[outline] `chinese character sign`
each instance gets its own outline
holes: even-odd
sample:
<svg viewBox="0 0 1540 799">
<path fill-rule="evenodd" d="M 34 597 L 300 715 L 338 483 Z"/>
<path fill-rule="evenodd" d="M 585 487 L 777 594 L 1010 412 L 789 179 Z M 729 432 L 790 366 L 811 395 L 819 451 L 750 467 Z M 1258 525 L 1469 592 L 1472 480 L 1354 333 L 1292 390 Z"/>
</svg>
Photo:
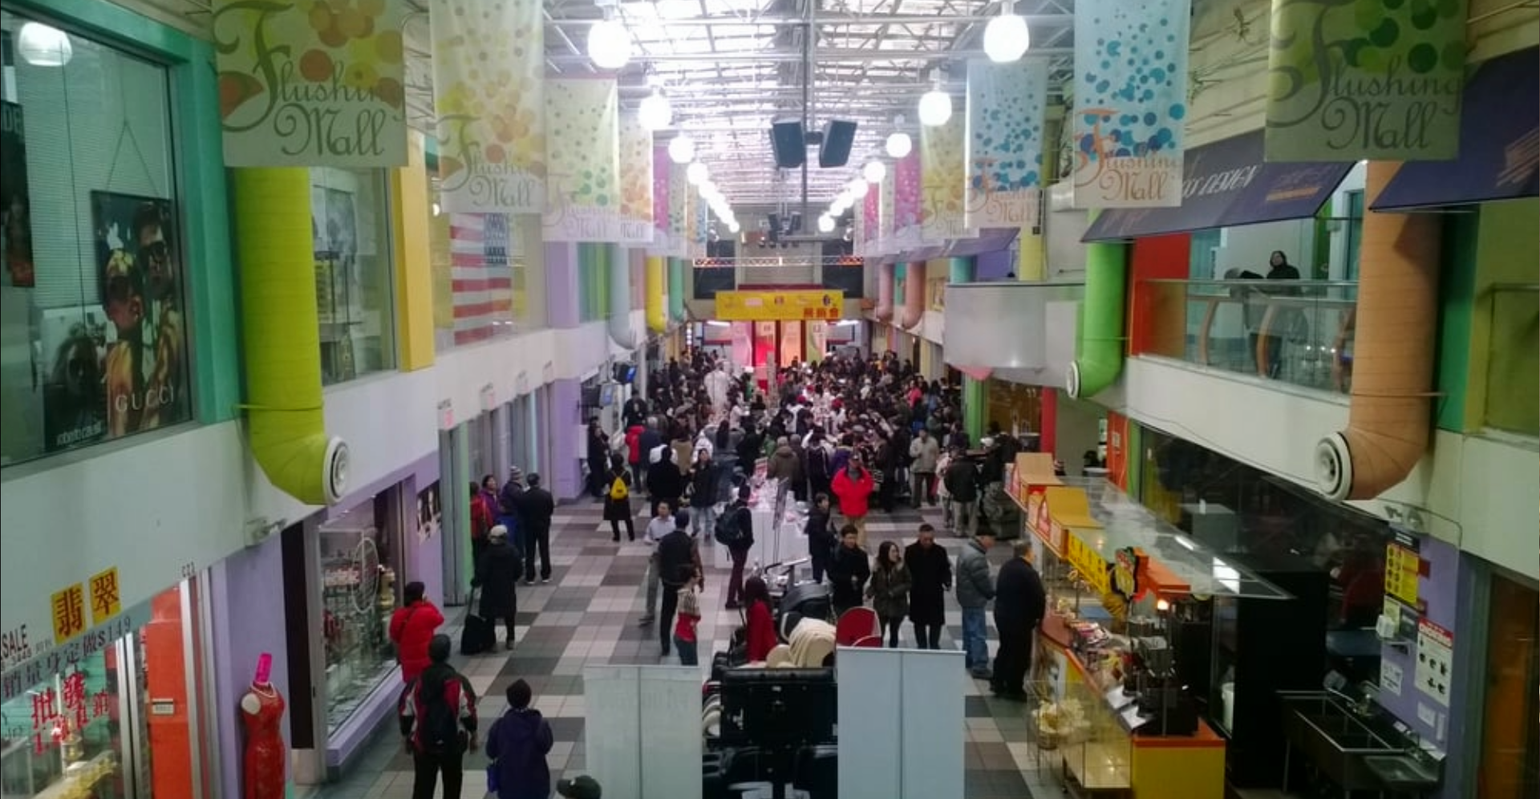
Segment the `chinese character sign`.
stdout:
<svg viewBox="0 0 1540 799">
<path fill-rule="evenodd" d="M 85 592 L 82 583 L 77 583 L 52 594 L 50 603 L 55 644 L 63 644 L 86 630 Z"/>
<path fill-rule="evenodd" d="M 1265 154 L 1268 161 L 1442 160 L 1454 158 L 1459 152 L 1460 104 L 1465 79 L 1467 3 L 1463 0 L 1354 3 L 1345 4 L 1323 0 L 1273 0 L 1269 57 L 1270 88 L 1266 112 Z"/>
<path fill-rule="evenodd" d="M 620 185 L 622 230 L 620 239 L 623 244 L 651 244 L 654 218 L 654 156 L 651 134 L 633 114 L 621 119 L 619 140 L 620 158 Z"/>
<path fill-rule="evenodd" d="M 965 167 L 966 115 L 953 114 L 945 125 L 923 127 L 920 146 L 921 170 L 920 209 L 921 239 L 926 242 L 937 242 L 966 236 L 963 199 L 967 175 Z"/>
<path fill-rule="evenodd" d="M 403 27 L 404 3 L 394 0 L 360 0 L 356 2 L 249 2 L 245 0 L 215 0 L 212 23 L 226 165 L 237 167 L 294 167 L 327 166 L 361 168 L 402 166 L 407 164 Z"/>
<path fill-rule="evenodd" d="M 1075 6 L 1074 105 L 1071 122 L 1074 140 L 1072 176 L 1075 208 L 1172 207 L 1181 205 L 1190 18 L 1190 0 L 1077 0 Z"/>
<path fill-rule="evenodd" d="M 100 625 L 117 615 L 121 610 L 120 594 L 117 568 L 113 567 L 92 576 L 89 581 L 91 608 L 92 625 Z"/>
<path fill-rule="evenodd" d="M 548 162 L 547 183 L 547 203 L 544 218 L 545 241 L 602 243 L 617 241 L 620 210 L 617 88 L 614 79 L 578 78 L 546 80 L 545 103 Z"/>
<path fill-rule="evenodd" d="M 444 0 L 434 3 L 431 18 L 433 46 L 433 81 L 439 149 L 440 201 L 445 211 L 472 213 L 540 213 L 545 210 L 546 138 L 544 111 L 544 60 L 542 4 L 537 0 Z"/>
<path fill-rule="evenodd" d="M 979 60 L 969 62 L 966 111 L 966 185 L 965 222 L 967 228 L 1022 228 L 1035 224 L 1042 183 L 1043 127 L 1048 88 L 1047 61 L 1041 59 L 1025 59 L 1016 63 L 1000 64 Z"/>
</svg>

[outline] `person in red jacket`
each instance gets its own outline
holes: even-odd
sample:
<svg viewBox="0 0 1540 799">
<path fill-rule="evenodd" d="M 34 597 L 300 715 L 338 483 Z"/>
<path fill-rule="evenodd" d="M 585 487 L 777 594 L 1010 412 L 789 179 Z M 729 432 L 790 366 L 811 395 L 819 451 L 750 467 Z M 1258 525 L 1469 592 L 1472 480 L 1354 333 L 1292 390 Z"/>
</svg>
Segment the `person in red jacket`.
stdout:
<svg viewBox="0 0 1540 799">
<path fill-rule="evenodd" d="M 487 546 L 487 536 L 492 527 L 496 525 L 495 493 L 489 495 L 485 489 L 473 483 L 470 487 L 471 495 L 470 501 L 471 537 L 473 567 L 480 562 L 480 558 Z M 495 480 L 489 475 L 487 479 L 491 479 L 495 487 Z"/>
<path fill-rule="evenodd" d="M 625 439 L 627 450 L 627 463 L 630 469 L 633 484 L 640 486 L 644 484 L 647 467 L 641 447 L 641 438 L 646 429 L 643 424 L 635 424 L 626 429 Z"/>
<path fill-rule="evenodd" d="M 864 468 L 860 457 L 853 454 L 847 463 L 846 468 L 837 473 L 833 479 L 831 489 L 838 499 L 841 513 L 845 516 L 848 523 L 856 528 L 858 546 L 864 549 L 866 542 L 866 520 L 869 506 L 868 502 L 875 485 L 872 473 Z"/>
<path fill-rule="evenodd" d="M 403 682 L 410 684 L 430 666 L 429 646 L 438 627 L 445 621 L 441 611 L 424 597 L 425 584 L 414 580 L 404 587 L 404 605 L 393 612 L 388 629 L 389 638 L 396 647 L 397 659 L 401 666 Z"/>
<path fill-rule="evenodd" d="M 768 587 L 762 578 L 755 576 L 745 581 L 743 592 L 743 600 L 746 611 L 746 628 L 745 633 L 748 662 L 765 662 L 770 652 L 779 642 L 770 605 Z"/>
</svg>

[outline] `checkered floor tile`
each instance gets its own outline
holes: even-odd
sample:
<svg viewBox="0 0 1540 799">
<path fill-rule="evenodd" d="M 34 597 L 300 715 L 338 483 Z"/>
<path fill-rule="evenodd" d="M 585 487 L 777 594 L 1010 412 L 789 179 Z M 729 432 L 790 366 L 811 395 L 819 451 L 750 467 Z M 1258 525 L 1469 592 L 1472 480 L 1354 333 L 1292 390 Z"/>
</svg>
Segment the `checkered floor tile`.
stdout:
<svg viewBox="0 0 1540 799">
<path fill-rule="evenodd" d="M 585 500 L 559 509 L 553 525 L 551 548 L 553 571 L 551 583 L 519 588 L 515 650 L 454 660 L 481 697 L 481 717 L 493 719 L 505 709 L 504 689 L 519 677 L 531 684 L 537 708 L 550 720 L 556 743 L 548 759 L 554 776 L 581 774 L 584 767 L 582 669 L 590 664 L 654 664 L 677 661 L 661 657 L 656 629 L 638 625 L 645 602 L 644 580 L 647 552 L 642 544 L 612 542 L 599 505 Z M 1049 757 L 1040 757 L 1030 742 L 1026 706 L 990 697 L 986 683 L 970 680 L 966 701 L 965 799 L 1016 799 L 1058 796 Z M 412 780 L 411 759 L 401 751 L 395 735 L 381 735 L 356 768 L 339 782 L 299 790 L 297 799 L 409 799 Z M 710 650 L 724 648 L 728 634 L 739 622 L 737 612 L 723 609 L 727 571 L 713 568 L 709 552 L 703 559 L 709 571 L 701 607 L 709 609 L 699 628 L 704 674 L 709 672 Z M 942 529 L 940 509 L 902 507 L 887 515 L 877 510 L 868 519 L 869 548 L 874 551 L 882 540 L 912 541 L 920 523 L 927 521 Z M 958 647 L 961 636 L 960 611 L 950 596 L 941 646 Z M 484 760 L 479 753 L 468 756 L 465 797 L 480 797 Z M 450 609 L 446 632 L 457 640 L 461 609 Z M 955 555 L 963 540 L 941 533 L 937 539 Z M 1007 557 L 1008 547 L 997 547 L 990 558 L 998 563 Z M 905 627 L 904 640 L 912 645 L 912 631 Z"/>
</svg>

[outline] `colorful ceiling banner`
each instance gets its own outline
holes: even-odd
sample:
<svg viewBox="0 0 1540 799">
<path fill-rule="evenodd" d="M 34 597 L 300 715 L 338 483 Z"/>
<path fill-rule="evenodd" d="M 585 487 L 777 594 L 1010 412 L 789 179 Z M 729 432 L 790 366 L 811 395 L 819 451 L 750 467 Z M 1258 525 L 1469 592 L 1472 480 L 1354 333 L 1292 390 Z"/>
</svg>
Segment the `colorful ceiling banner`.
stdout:
<svg viewBox="0 0 1540 799">
<path fill-rule="evenodd" d="M 894 164 L 892 181 L 894 194 L 893 203 L 894 220 L 892 227 L 892 236 L 887 253 L 896 253 L 921 245 L 921 159 L 918 147 Z"/>
<path fill-rule="evenodd" d="M 879 186 L 869 186 L 867 194 L 862 198 L 860 210 L 854 214 L 853 251 L 855 255 L 862 256 L 866 255 L 871 241 L 872 236 L 875 232 L 875 224 L 880 200 L 879 193 Z"/>
<path fill-rule="evenodd" d="M 1077 0 L 1074 10 L 1075 64 L 1073 127 L 1073 201 L 1076 208 L 1174 207 L 1181 205 L 1191 0 Z"/>
<path fill-rule="evenodd" d="M 651 134 L 634 115 L 628 115 L 620 121 L 620 185 L 621 195 L 620 244 L 650 244 L 653 239 L 654 207 L 654 156 Z"/>
<path fill-rule="evenodd" d="M 969 62 L 966 109 L 966 164 L 968 169 L 964 215 L 966 228 L 1027 228 L 1036 224 L 1043 180 L 1044 119 L 1048 92 L 1048 72 L 1046 59 L 1027 59 L 1003 65 L 979 59 Z"/>
<path fill-rule="evenodd" d="M 670 161 L 669 170 L 668 218 L 669 222 L 669 251 L 667 255 L 671 257 L 690 257 L 690 245 L 688 216 L 689 212 L 689 199 L 695 192 L 695 188 L 687 182 L 685 165 L 675 164 Z"/>
<path fill-rule="evenodd" d="M 671 186 L 672 164 L 667 152 L 667 146 L 659 145 L 652 149 L 652 215 L 654 231 L 652 246 L 648 249 L 649 255 L 666 257 L 670 255 L 670 210 L 672 198 Z"/>
<path fill-rule="evenodd" d="M 548 242 L 619 242 L 621 205 L 619 181 L 619 123 L 617 87 L 614 78 L 549 78 L 545 80 L 545 104 L 548 168 L 546 184 L 547 196 L 542 235 Z"/>
<path fill-rule="evenodd" d="M 694 227 L 691 240 L 696 246 L 699 252 L 692 252 L 691 257 L 704 257 L 704 248 L 708 241 L 711 228 L 710 221 L 710 211 L 708 203 L 696 192 L 692 192 L 690 196 L 691 206 L 691 217 Z"/>
<path fill-rule="evenodd" d="M 358 168 L 397 167 L 407 165 L 407 133 L 404 84 L 403 3 L 253 3 L 246 0 L 214 0 L 212 16 L 225 162 L 230 167 L 300 167 L 323 166 Z"/>
<path fill-rule="evenodd" d="M 898 182 L 897 177 L 897 164 L 878 188 L 878 215 L 872 256 L 882 256 L 894 252 L 896 186 Z"/>
<path fill-rule="evenodd" d="M 920 144 L 921 177 L 920 202 L 921 239 L 927 243 L 939 243 L 947 240 L 968 237 L 964 208 L 964 197 L 968 176 L 966 157 L 966 114 L 953 114 L 945 125 L 922 127 Z"/>
<path fill-rule="evenodd" d="M 444 0 L 434 5 L 431 23 L 441 205 L 446 212 L 532 214 L 545 212 L 547 166 L 544 88 L 544 24 L 540 0 Z"/>
<path fill-rule="evenodd" d="M 1468 9 L 1465 0 L 1425 0 L 1343 3 L 1332 0 L 1273 0 L 1269 57 L 1270 90 L 1267 104 L 1264 151 L 1267 161 L 1345 162 L 1363 160 L 1448 160 L 1458 156 L 1461 100 L 1466 58 L 1465 29 Z"/>
</svg>

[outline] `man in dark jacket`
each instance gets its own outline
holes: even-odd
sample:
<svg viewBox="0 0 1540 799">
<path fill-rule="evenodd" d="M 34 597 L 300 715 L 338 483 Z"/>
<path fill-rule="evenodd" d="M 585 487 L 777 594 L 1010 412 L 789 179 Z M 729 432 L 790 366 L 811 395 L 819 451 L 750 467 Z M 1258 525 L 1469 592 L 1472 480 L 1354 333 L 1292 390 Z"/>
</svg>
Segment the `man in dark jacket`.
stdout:
<svg viewBox="0 0 1540 799">
<path fill-rule="evenodd" d="M 541 486 L 541 477 L 537 474 L 530 474 L 528 478 L 528 488 L 515 497 L 520 526 L 524 532 L 525 544 L 523 548 L 524 562 L 524 581 L 526 585 L 534 584 L 536 553 L 537 548 L 540 562 L 539 574 L 541 583 L 548 583 L 551 572 L 549 549 L 551 521 L 556 507 L 553 495 Z"/>
<path fill-rule="evenodd" d="M 639 396 L 632 396 L 623 407 L 623 421 L 626 428 L 645 423 L 648 410 L 647 402 Z"/>
<path fill-rule="evenodd" d="M 935 543 L 935 532 L 932 525 L 925 523 L 920 526 L 917 541 L 904 549 L 904 560 L 911 577 L 909 612 L 915 631 L 918 648 L 938 650 L 941 630 L 945 621 L 945 593 L 951 589 L 953 577 L 950 559 L 945 549 Z"/>
<path fill-rule="evenodd" d="M 674 463 L 672 448 L 665 446 L 661 451 L 661 458 L 647 468 L 645 485 L 651 498 L 651 516 L 656 516 L 660 505 L 666 502 L 671 509 L 681 507 L 680 500 L 686 489 L 686 481 L 679 467 Z"/>
<path fill-rule="evenodd" d="M 412 799 L 432 799 L 441 773 L 444 799 L 460 799 L 463 780 L 463 760 L 466 750 L 476 750 L 478 724 L 475 693 L 468 680 L 447 663 L 453 643 L 447 635 L 437 634 L 429 644 L 430 666 L 401 693 L 397 707 L 400 730 L 407 752 L 413 756 L 415 772 Z"/>
<path fill-rule="evenodd" d="M 726 599 L 726 610 L 739 610 L 743 586 L 743 574 L 748 555 L 754 543 L 753 516 L 747 504 L 751 494 L 751 487 L 745 483 L 739 487 L 736 500 L 725 513 L 731 515 L 731 523 L 736 527 L 736 536 L 731 543 L 727 545 L 732 565 Z"/>
<path fill-rule="evenodd" d="M 515 642 L 515 619 L 517 604 L 516 596 L 517 584 L 522 568 L 522 555 L 510 542 L 509 534 L 505 527 L 498 525 L 488 535 L 489 544 L 475 571 L 472 588 L 480 588 L 479 615 L 491 624 L 500 619 L 504 621 L 506 629 L 505 650 L 512 650 Z"/>
<path fill-rule="evenodd" d="M 690 534 L 691 516 L 690 512 L 680 511 L 674 515 L 674 529 L 658 541 L 655 555 L 659 578 L 663 588 L 661 620 L 658 626 L 662 656 L 669 656 L 674 616 L 678 606 L 678 593 L 696 573 L 705 575 L 696 538 Z"/>
<path fill-rule="evenodd" d="M 990 688 L 997 695 L 1010 699 L 1022 700 L 1026 698 L 1023 681 L 1031 663 L 1034 635 L 1046 612 L 1046 594 L 1040 578 L 1030 561 L 1031 551 L 1028 541 L 1020 540 L 1013 545 L 1013 558 L 1000 567 L 996 582 L 994 618 L 1000 641 Z"/>
<path fill-rule="evenodd" d="M 821 583 L 833 557 L 836 540 L 832 523 L 832 515 L 830 497 L 825 493 L 820 493 L 815 496 L 813 505 L 809 510 L 804 532 L 807 539 L 813 580 L 816 583 Z"/>
<path fill-rule="evenodd" d="M 963 545 L 958 560 L 956 597 L 962 612 L 962 628 L 966 667 L 975 678 L 986 679 L 990 677 L 988 667 L 986 607 L 995 594 L 994 582 L 990 577 L 990 569 L 986 554 L 995 542 L 992 530 L 986 528 Z"/>
<path fill-rule="evenodd" d="M 979 477 L 977 464 L 960 449 L 956 449 L 951 464 L 943 478 L 946 487 L 952 498 L 957 532 L 964 537 L 972 537 L 977 529 L 977 508 L 979 496 Z"/>
<path fill-rule="evenodd" d="M 498 494 L 498 505 L 496 522 L 506 527 L 514 543 L 519 542 L 522 531 L 518 521 L 518 497 L 524 490 L 523 484 L 524 476 L 521 469 L 515 465 L 509 467 L 509 476 Z"/>
<path fill-rule="evenodd" d="M 704 448 L 698 448 L 695 453 L 696 460 L 688 476 L 691 534 L 698 538 L 704 531 L 708 536 L 714 528 L 715 516 L 715 508 L 718 498 L 722 468 L 715 463 L 711 452 Z"/>
<path fill-rule="evenodd" d="M 848 523 L 841 530 L 841 543 L 828 570 L 833 588 L 831 601 L 836 617 L 851 609 L 863 605 L 865 587 L 871 573 L 868 553 L 859 546 L 857 529 Z"/>
<path fill-rule="evenodd" d="M 601 426 L 597 417 L 590 420 L 587 440 L 586 463 L 588 471 L 587 490 L 595 498 L 603 500 L 609 471 L 610 453 L 610 439 Z"/>
</svg>

